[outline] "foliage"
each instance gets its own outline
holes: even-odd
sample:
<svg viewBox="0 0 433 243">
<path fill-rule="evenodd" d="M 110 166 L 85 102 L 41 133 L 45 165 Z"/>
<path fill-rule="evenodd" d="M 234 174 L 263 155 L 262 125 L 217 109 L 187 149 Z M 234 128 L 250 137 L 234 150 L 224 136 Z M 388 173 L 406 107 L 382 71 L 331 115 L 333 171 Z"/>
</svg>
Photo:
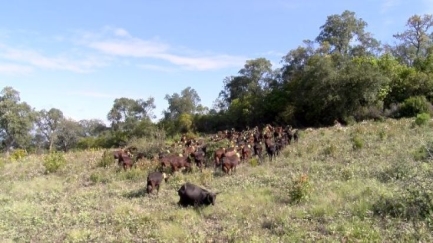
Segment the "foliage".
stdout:
<svg viewBox="0 0 433 243">
<path fill-rule="evenodd" d="M 423 113 L 427 113 L 432 114 L 433 112 L 433 107 L 430 103 L 425 97 L 426 96 L 414 96 L 416 97 L 411 97 L 405 100 L 401 106 L 400 109 L 400 116 L 405 117 L 412 117 L 417 115 L 418 114 Z"/>
<path fill-rule="evenodd" d="M 429 113 L 421 113 L 417 115 L 415 120 L 415 124 L 419 126 L 428 124 L 428 122 L 429 122 L 431 118 Z"/>
<path fill-rule="evenodd" d="M 22 149 L 16 149 L 11 153 L 10 158 L 11 160 L 16 161 L 20 160 L 27 156 L 28 154 L 26 150 Z"/>
<path fill-rule="evenodd" d="M 364 147 L 364 141 L 360 135 L 356 135 L 352 137 L 352 145 L 354 150 L 360 149 Z"/>
<path fill-rule="evenodd" d="M 290 199 L 292 203 L 299 203 L 308 199 L 311 190 L 311 186 L 310 184 L 308 175 L 304 174 L 303 174 L 294 180 L 293 180 L 291 188 L 289 192 Z"/>
<path fill-rule="evenodd" d="M 108 167 L 113 164 L 114 160 L 114 156 L 113 152 L 115 151 L 105 150 L 104 151 L 101 158 L 100 159 L 97 165 L 99 166 L 97 167 L 104 167 L 104 168 Z"/>
<path fill-rule="evenodd" d="M 55 108 L 51 108 L 48 112 L 44 109 L 37 113 L 36 124 L 38 128 L 38 132 L 43 135 L 46 140 L 48 141 L 49 147 L 49 151 L 52 151 L 53 149 L 54 144 L 57 138 L 58 133 L 59 125 L 64 117 L 63 116 L 63 112 L 60 110 Z"/>
<path fill-rule="evenodd" d="M 35 115 L 31 107 L 26 103 L 20 101 L 19 92 L 15 90 L 11 87 L 5 87 L 0 94 L 0 139 L 4 145 L 2 146 L 8 153 L 12 146 L 16 147 L 19 146 L 24 146 L 28 145 L 30 135 L 30 131 L 32 127 Z"/>
<path fill-rule="evenodd" d="M 135 139 L 130 140 L 126 147 L 133 147 L 137 148 L 137 151 L 144 154 L 144 157 L 150 160 L 154 158 L 155 155 L 161 152 L 167 150 L 163 148 L 165 148 L 165 144 L 163 138 L 161 139 L 140 138 L 139 138 L 135 138 Z"/>
<path fill-rule="evenodd" d="M 433 160 L 433 142 L 431 141 L 430 141 L 420 147 L 413 152 L 414 159 L 418 161 L 429 161 Z"/>
<path fill-rule="evenodd" d="M 67 161 L 66 160 L 63 153 L 61 152 L 52 152 L 44 156 L 43 161 L 43 166 L 45 167 L 45 171 L 47 174 L 56 172 L 60 169 L 65 166 Z"/>
<path fill-rule="evenodd" d="M 433 212 L 433 192 L 429 186 L 431 180 L 412 178 L 406 182 L 404 189 L 394 196 L 389 197 L 383 196 L 373 205 L 373 211 L 375 215 L 382 216 L 388 215 L 392 217 L 402 218 L 413 221 L 422 220 L 429 220 Z"/>
</svg>

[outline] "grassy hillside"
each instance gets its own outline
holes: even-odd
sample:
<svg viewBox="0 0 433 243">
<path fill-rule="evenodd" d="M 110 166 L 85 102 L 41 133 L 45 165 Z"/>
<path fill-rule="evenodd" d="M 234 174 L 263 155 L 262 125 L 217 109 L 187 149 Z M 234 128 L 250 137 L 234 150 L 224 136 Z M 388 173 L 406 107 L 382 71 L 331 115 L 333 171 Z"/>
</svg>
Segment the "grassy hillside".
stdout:
<svg viewBox="0 0 433 243">
<path fill-rule="evenodd" d="M 120 171 L 114 163 L 107 168 L 97 166 L 103 151 L 91 151 L 66 154 L 66 164 L 54 173 L 46 174 L 42 156 L 30 156 L 14 162 L 3 162 L 0 172 L 0 242 L 261 242 L 371 242 L 412 241 L 433 242 L 432 230 L 433 166 L 429 154 L 433 147 L 433 125 L 416 126 L 413 119 L 362 123 L 340 129 L 328 128 L 304 131 L 298 144 L 290 145 L 275 162 L 260 165 L 242 164 L 234 175 L 224 176 L 209 169 L 201 173 L 177 174 L 166 184 L 162 184 L 159 196 L 145 194 L 146 170 L 138 169 L 126 172 Z M 199 209 L 177 207 L 177 190 L 186 180 L 222 193 L 217 196 L 217 205 Z"/>
</svg>

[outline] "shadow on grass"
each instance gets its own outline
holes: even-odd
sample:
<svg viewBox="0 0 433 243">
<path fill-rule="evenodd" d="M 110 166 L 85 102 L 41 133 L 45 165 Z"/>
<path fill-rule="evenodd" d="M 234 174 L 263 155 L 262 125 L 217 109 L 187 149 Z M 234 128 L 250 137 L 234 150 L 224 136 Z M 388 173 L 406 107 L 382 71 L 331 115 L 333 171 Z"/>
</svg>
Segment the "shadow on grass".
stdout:
<svg viewBox="0 0 433 243">
<path fill-rule="evenodd" d="M 130 199 L 133 198 L 138 198 L 143 197 L 147 194 L 146 189 L 147 188 L 144 188 L 136 190 L 123 194 L 123 196 Z"/>
</svg>

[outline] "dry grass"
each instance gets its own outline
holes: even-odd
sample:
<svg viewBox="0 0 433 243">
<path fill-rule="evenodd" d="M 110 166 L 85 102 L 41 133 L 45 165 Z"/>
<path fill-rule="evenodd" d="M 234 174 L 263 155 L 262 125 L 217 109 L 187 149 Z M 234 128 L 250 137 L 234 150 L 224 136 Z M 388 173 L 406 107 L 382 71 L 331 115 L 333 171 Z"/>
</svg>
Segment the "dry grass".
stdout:
<svg viewBox="0 0 433 243">
<path fill-rule="evenodd" d="M 429 156 L 420 156 L 419 152 L 433 140 L 432 123 L 425 126 L 413 126 L 413 120 L 389 120 L 379 123 L 370 122 L 357 124 L 343 129 L 329 128 L 303 132 L 300 142 L 287 148 L 276 162 L 254 166 L 242 164 L 233 176 L 223 176 L 207 168 L 203 173 L 177 174 L 167 184 L 162 183 L 159 196 L 145 194 L 145 180 L 150 167 L 145 165 L 128 172 L 120 171 L 115 163 L 106 168 L 97 165 L 103 151 L 90 151 L 65 154 L 67 164 L 54 173 L 46 174 L 42 157 L 30 155 L 14 162 L 5 162 L 0 168 L 0 239 L 4 242 L 315 242 L 319 241 L 332 242 L 346 241 L 352 242 L 433 241 L 431 214 L 422 215 L 415 211 L 425 204 L 431 207 L 432 202 L 423 202 L 422 192 L 432 196 L 429 187 L 433 173 L 433 167 Z M 177 207 L 177 190 L 186 180 L 219 192 L 216 205 L 198 209 Z M 396 202 L 404 207 L 401 215 L 395 215 L 387 202 Z M 407 193 L 408 188 L 420 194 Z"/>
</svg>

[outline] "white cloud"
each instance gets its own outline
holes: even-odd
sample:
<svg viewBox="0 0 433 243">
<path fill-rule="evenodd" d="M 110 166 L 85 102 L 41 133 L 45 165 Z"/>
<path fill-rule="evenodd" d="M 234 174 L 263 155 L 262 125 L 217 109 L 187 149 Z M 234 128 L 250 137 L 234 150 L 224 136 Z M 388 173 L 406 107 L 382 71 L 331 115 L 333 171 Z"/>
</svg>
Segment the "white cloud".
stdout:
<svg viewBox="0 0 433 243">
<path fill-rule="evenodd" d="M 138 67 L 149 70 L 164 72 L 173 72 L 177 71 L 177 69 L 169 67 L 162 66 L 150 64 L 139 64 Z"/>
<path fill-rule="evenodd" d="M 0 58 L 5 60 L 23 63 L 34 67 L 46 69 L 59 70 L 63 70 L 77 72 L 81 73 L 90 71 L 94 68 L 99 67 L 106 65 L 106 62 L 100 58 L 96 57 L 88 56 L 80 59 L 78 58 L 74 58 L 69 55 L 53 57 L 48 56 L 33 50 L 12 48 L 5 45 L 0 45 Z"/>
<path fill-rule="evenodd" d="M 197 54 L 197 51 L 189 51 L 184 48 L 175 48 L 157 39 L 146 40 L 130 36 L 126 30 L 107 27 L 103 29 L 102 33 L 83 33 L 82 37 L 77 43 L 87 46 L 108 55 L 124 57 L 145 58 L 151 58 L 163 60 L 189 70 L 208 70 L 239 66 L 243 64 L 246 59 L 245 57 L 234 56 L 221 54 Z"/>
<path fill-rule="evenodd" d="M 0 62 L 0 74 L 6 74 L 10 75 L 19 74 L 27 74 L 32 72 L 33 70 L 33 68 L 29 66 L 13 64 L 1 64 Z"/>
<path fill-rule="evenodd" d="M 74 36 L 67 37 L 62 35 L 55 35 L 51 40 L 61 44 L 65 49 L 58 53 L 52 54 L 46 54 L 56 49 L 45 50 L 37 50 L 30 46 L 24 47 L 17 47 L 10 44 L 0 43 L 0 60 L 8 64 L 0 69 L 3 73 L 8 72 L 30 71 L 36 68 L 40 69 L 59 70 L 81 73 L 91 72 L 98 68 L 106 66 L 115 61 L 122 63 L 147 62 L 154 60 L 161 60 L 174 67 L 164 68 L 165 64 L 158 67 L 154 65 L 137 65 L 138 67 L 167 72 L 179 69 L 179 68 L 189 70 L 212 70 L 233 67 L 241 67 L 248 58 L 240 56 L 235 56 L 223 54 L 205 52 L 201 52 L 182 47 L 176 47 L 168 44 L 158 38 L 144 39 L 132 36 L 127 30 L 120 28 L 114 28 L 109 26 L 103 28 L 97 32 L 75 32 Z M 63 46 L 67 44 L 73 44 L 70 46 Z"/>
</svg>

